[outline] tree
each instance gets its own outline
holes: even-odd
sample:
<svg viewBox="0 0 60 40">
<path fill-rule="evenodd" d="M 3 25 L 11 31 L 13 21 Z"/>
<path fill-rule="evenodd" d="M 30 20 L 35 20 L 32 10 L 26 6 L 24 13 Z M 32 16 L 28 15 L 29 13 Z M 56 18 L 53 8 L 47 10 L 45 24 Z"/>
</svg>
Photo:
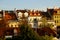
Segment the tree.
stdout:
<svg viewBox="0 0 60 40">
<path fill-rule="evenodd" d="M 34 31 L 31 29 L 33 28 L 31 28 L 27 25 L 21 25 L 20 30 L 20 35 L 19 33 L 20 37 L 20 40 L 40 40 L 40 36 Z"/>
<path fill-rule="evenodd" d="M 47 27 L 47 21 L 46 17 L 43 17 L 41 21 L 42 22 L 39 27 L 42 28 L 43 27 Z"/>
<path fill-rule="evenodd" d="M 43 23 L 38 26 L 42 28 L 43 27 L 48 27 L 53 28 L 54 27 L 53 24 L 49 24 L 47 19 L 46 18 L 47 17 L 42 18 L 41 22 Z"/>
<path fill-rule="evenodd" d="M 18 36 L 15 36 L 11 39 L 14 40 L 50 40 L 54 37 L 52 35 L 50 36 L 46 35 L 44 36 L 40 36 L 35 32 L 37 31 L 33 31 L 33 29 L 27 25 L 22 25 L 18 28 L 20 28 L 20 32 Z"/>
<path fill-rule="evenodd" d="M 6 38 L 6 40 L 12 40 L 12 38 Z"/>
<path fill-rule="evenodd" d="M 44 36 L 40 36 L 41 40 L 52 40 L 54 38 L 51 34 L 51 36 L 46 35 Z"/>
</svg>

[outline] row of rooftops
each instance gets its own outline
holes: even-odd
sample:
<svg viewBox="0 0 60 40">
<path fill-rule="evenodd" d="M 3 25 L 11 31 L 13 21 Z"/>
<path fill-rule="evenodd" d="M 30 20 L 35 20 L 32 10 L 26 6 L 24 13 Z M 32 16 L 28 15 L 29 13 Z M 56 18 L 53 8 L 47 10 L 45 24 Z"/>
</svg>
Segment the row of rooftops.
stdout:
<svg viewBox="0 0 60 40">
<path fill-rule="evenodd" d="M 3 14 L 3 11 L 5 11 L 5 13 L 10 13 L 11 14 L 12 12 L 12 16 L 15 12 L 19 13 L 17 12 L 22 12 L 23 13 L 28 12 L 29 14 L 30 16 L 30 14 L 35 15 L 40 15 L 41 17 L 41 15 L 45 17 L 45 16 L 51 18 L 52 15 L 58 11 L 60 11 L 60 8 L 56 9 L 51 8 L 53 9 L 48 9 L 48 7 L 46 12 L 38 10 L 30 10 L 26 9 L 22 10 L 0 10 L 0 14 Z"/>
<path fill-rule="evenodd" d="M 13 11 L 19 12 L 23 12 L 21 13 L 28 12 L 44 12 L 46 11 L 36 10 L 32 9 L 34 10 L 25 9 L 21 10 L 22 9 L 18 10 L 19 9 L 15 10 L 16 9 L 12 10 L 0 10 L 0 12 L 4 11 L 9 12 L 15 12 Z M 54 8 L 47 8 L 47 9 L 46 13 L 47 12 L 51 11 L 49 12 L 53 11 L 57 11 L 60 10 L 60 8 L 52 9 Z"/>
</svg>

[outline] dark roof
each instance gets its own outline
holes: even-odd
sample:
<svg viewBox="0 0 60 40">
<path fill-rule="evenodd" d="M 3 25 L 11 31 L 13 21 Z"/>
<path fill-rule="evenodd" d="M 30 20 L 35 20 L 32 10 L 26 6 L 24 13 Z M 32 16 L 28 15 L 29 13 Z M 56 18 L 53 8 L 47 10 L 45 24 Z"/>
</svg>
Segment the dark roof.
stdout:
<svg viewBox="0 0 60 40">
<path fill-rule="evenodd" d="M 27 12 L 27 10 L 15 10 L 18 12 L 22 12 L 23 13 Z"/>
</svg>

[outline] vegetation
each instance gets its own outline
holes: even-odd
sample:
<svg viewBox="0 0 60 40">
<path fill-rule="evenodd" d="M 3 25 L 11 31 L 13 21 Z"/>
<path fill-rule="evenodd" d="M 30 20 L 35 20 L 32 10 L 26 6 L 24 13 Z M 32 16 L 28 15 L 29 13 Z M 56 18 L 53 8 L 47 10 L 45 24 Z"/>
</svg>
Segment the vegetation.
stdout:
<svg viewBox="0 0 60 40">
<path fill-rule="evenodd" d="M 38 26 L 41 28 L 46 27 L 50 27 L 52 29 L 54 27 L 53 24 L 46 23 L 48 22 L 46 18 L 47 17 L 43 18 L 42 19 L 41 21 L 43 22 Z"/>
<path fill-rule="evenodd" d="M 6 38 L 6 40 L 12 40 L 12 38 Z"/>
<path fill-rule="evenodd" d="M 34 31 L 31 29 L 33 28 L 31 28 L 27 25 L 22 25 L 20 28 L 20 40 L 40 40 L 40 38 L 38 34 Z"/>
<path fill-rule="evenodd" d="M 11 39 L 16 40 L 52 40 L 53 36 L 52 35 L 50 36 L 47 35 L 43 36 L 39 36 L 36 32 L 31 29 L 33 28 L 31 28 L 27 25 L 21 25 L 20 30 L 20 32 L 18 36 L 15 36 Z"/>
<path fill-rule="evenodd" d="M 54 38 L 51 34 L 51 36 L 46 35 L 44 36 L 40 36 L 40 40 L 52 40 Z"/>
</svg>

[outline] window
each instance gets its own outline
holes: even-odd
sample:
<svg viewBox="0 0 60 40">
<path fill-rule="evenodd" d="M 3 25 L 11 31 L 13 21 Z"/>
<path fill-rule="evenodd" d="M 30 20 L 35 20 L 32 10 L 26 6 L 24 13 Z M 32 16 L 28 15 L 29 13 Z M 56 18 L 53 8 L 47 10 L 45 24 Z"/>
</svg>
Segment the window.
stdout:
<svg viewBox="0 0 60 40">
<path fill-rule="evenodd" d="M 55 22 L 56 24 L 56 19 Z"/>
<path fill-rule="evenodd" d="M 41 21 L 39 19 L 38 17 L 38 21 Z"/>
<path fill-rule="evenodd" d="M 32 13 L 29 14 L 32 15 Z"/>
<path fill-rule="evenodd" d="M 59 13 L 56 14 L 60 14 L 60 11 L 56 11 Z"/>
<path fill-rule="evenodd" d="M 58 19 L 58 16 L 57 17 Z"/>
<path fill-rule="evenodd" d="M 24 13 L 25 17 L 28 17 L 28 13 L 26 12 Z"/>
<path fill-rule="evenodd" d="M 57 22 L 58 24 L 58 19 Z"/>
<path fill-rule="evenodd" d="M 33 14 L 36 15 L 36 13 Z"/>
<path fill-rule="evenodd" d="M 13 25 L 10 26 L 13 27 Z"/>
<path fill-rule="evenodd" d="M 19 12 L 18 14 L 19 18 L 20 16 L 21 18 L 23 13 Z"/>
<path fill-rule="evenodd" d="M 40 15 L 40 13 L 37 14 Z"/>
<path fill-rule="evenodd" d="M 57 13 L 57 11 L 53 11 L 56 13 Z"/>
<path fill-rule="evenodd" d="M 0 14 L 0 17 L 2 17 L 2 14 Z"/>
<path fill-rule="evenodd" d="M 31 21 L 33 19 L 30 19 L 30 23 Z"/>
<path fill-rule="evenodd" d="M 55 16 L 54 16 L 55 18 L 57 17 Z"/>
</svg>

